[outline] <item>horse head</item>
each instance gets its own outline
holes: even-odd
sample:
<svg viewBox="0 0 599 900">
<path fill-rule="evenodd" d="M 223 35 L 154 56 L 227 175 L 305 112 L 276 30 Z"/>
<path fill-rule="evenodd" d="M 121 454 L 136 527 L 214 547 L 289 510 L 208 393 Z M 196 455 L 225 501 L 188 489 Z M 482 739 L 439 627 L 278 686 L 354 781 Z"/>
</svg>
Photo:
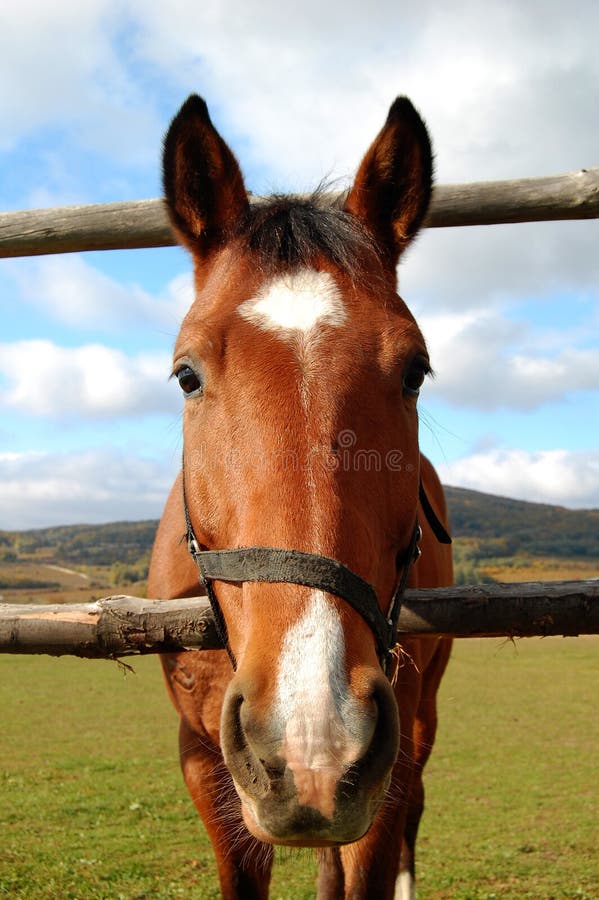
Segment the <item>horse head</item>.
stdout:
<svg viewBox="0 0 599 900">
<path fill-rule="evenodd" d="M 250 202 L 236 158 L 213 126 L 204 101 L 192 95 L 174 119 L 164 143 L 164 185 L 172 226 L 194 261 L 195 298 L 176 340 L 173 371 L 184 394 L 184 487 L 186 512 L 196 552 L 270 547 L 333 561 L 372 587 L 378 618 L 386 618 L 404 563 L 413 550 L 419 487 L 417 394 L 430 367 L 424 337 L 397 291 L 395 269 L 399 258 L 422 224 L 431 195 L 432 167 L 430 143 L 424 124 L 407 98 L 396 100 L 343 201 L 332 201 L 322 192 L 303 198 L 278 197 Z M 355 841 L 368 830 L 388 788 L 399 745 L 398 709 L 393 689 L 381 666 L 381 644 L 367 618 L 324 580 L 279 577 L 271 572 L 269 577 L 225 575 L 207 580 L 235 670 L 226 692 L 221 719 L 221 749 L 241 800 L 246 827 L 258 838 L 275 843 L 323 846 Z"/>
</svg>

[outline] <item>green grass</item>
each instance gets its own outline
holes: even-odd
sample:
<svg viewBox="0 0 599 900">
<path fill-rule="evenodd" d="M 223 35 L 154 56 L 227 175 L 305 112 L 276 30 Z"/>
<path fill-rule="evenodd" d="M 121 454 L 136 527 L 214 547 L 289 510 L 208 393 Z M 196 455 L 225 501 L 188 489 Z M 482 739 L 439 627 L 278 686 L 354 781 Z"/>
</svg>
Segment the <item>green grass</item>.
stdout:
<svg viewBox="0 0 599 900">
<path fill-rule="evenodd" d="M 586 898 L 599 898 L 599 860 L 597 854 L 597 755 L 599 743 L 599 668 L 598 661 L 599 637 L 571 639 L 531 639 L 513 643 L 490 640 L 459 642 L 442 688 L 439 736 L 427 775 L 427 806 L 419 843 L 419 882 L 421 898 L 451 898 L 457 900 L 481 900 L 489 898 Z"/>
<path fill-rule="evenodd" d="M 177 761 L 176 717 L 165 694 L 157 660 L 145 658 L 134 662 L 135 674 L 124 674 L 115 663 L 0 656 L 0 895 L 18 898 L 210 898 L 219 896 L 210 848 L 182 782 Z M 578 898 L 597 898 L 596 824 L 599 673 L 597 663 L 599 638 L 525 640 L 514 645 L 496 640 L 460 641 L 442 688 L 440 734 L 427 774 L 428 799 L 419 842 L 419 899 L 490 900 L 494 898 Z M 271 896 L 296 900 L 314 896 L 314 861 L 310 851 L 300 854 L 280 853 Z"/>
</svg>

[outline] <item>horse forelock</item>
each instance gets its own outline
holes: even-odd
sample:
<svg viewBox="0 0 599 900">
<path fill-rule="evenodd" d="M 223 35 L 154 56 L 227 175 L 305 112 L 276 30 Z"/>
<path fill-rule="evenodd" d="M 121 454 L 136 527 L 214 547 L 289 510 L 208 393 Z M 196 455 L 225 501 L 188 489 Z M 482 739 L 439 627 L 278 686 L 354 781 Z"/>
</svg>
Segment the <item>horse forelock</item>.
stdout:
<svg viewBox="0 0 599 900">
<path fill-rule="evenodd" d="M 357 218 L 343 209 L 341 198 L 333 199 L 322 187 L 308 196 L 275 195 L 265 200 L 253 203 L 237 224 L 231 238 L 241 254 L 249 254 L 265 275 L 271 276 L 304 268 L 319 267 L 323 260 L 331 264 L 357 284 L 371 283 L 373 278 L 382 277 L 377 249 L 373 238 Z"/>
</svg>

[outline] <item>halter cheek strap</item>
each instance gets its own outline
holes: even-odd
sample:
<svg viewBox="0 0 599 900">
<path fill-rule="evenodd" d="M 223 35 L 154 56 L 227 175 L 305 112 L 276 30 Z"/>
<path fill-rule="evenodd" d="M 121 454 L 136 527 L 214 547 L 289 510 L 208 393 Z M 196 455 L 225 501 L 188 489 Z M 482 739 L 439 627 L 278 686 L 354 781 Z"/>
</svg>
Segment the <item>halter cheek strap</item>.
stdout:
<svg viewBox="0 0 599 900">
<path fill-rule="evenodd" d="M 236 661 L 229 642 L 226 623 L 213 587 L 213 581 L 238 582 L 293 583 L 325 591 L 343 599 L 362 616 L 374 635 L 379 657 L 384 670 L 388 671 L 391 651 L 397 642 L 397 625 L 411 566 L 420 556 L 419 543 L 423 534 L 416 521 L 409 545 L 405 553 L 398 557 L 398 581 L 387 616 L 382 613 L 375 590 L 370 584 L 339 561 L 321 555 L 290 549 L 256 547 L 211 551 L 201 546 L 195 536 L 186 499 L 183 476 L 183 499 L 188 549 L 198 568 L 199 578 L 204 587 L 213 612 L 217 632 L 235 670 Z M 434 512 L 421 484 L 419 490 L 422 509 L 437 539 L 443 543 L 450 543 L 451 539 Z"/>
<path fill-rule="evenodd" d="M 438 542 L 442 544 L 452 544 L 451 537 L 437 516 L 431 504 L 425 491 L 421 479 L 419 482 L 419 498 L 421 506 L 427 521 L 433 532 Z"/>
</svg>

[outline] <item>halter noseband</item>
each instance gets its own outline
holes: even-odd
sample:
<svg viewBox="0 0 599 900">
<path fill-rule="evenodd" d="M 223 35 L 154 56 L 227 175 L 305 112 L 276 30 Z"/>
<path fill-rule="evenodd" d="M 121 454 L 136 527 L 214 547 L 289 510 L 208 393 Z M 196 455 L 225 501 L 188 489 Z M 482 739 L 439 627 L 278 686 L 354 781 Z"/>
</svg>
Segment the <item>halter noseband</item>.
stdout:
<svg viewBox="0 0 599 900">
<path fill-rule="evenodd" d="M 213 581 L 287 583 L 298 584 L 331 593 L 343 599 L 361 615 L 373 633 L 382 667 L 388 673 L 391 652 L 397 643 L 397 627 L 402 601 L 412 564 L 419 558 L 422 532 L 416 521 L 406 553 L 397 558 L 398 580 L 387 616 L 382 613 L 375 590 L 372 585 L 338 561 L 321 555 L 295 550 L 259 546 L 222 550 L 209 550 L 202 547 L 195 536 L 187 503 L 183 471 L 182 476 L 184 513 L 188 549 L 198 568 L 200 582 L 204 587 L 213 612 L 217 632 L 235 670 L 236 661 L 229 644 L 226 623 L 213 587 Z M 436 515 L 420 481 L 419 494 L 422 509 L 437 539 L 442 543 L 451 543 L 451 539 Z"/>
</svg>

